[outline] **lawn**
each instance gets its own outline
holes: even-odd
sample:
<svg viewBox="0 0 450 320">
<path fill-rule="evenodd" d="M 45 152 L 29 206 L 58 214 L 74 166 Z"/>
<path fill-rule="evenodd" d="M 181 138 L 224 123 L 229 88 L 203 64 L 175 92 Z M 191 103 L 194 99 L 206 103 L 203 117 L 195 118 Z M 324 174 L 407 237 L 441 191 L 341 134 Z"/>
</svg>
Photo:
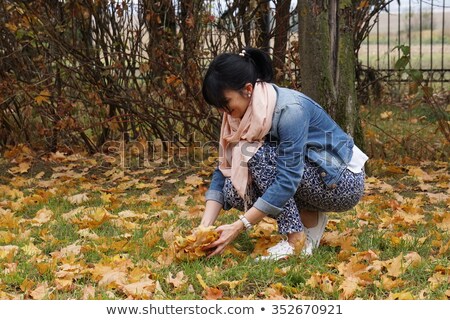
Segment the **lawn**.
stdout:
<svg viewBox="0 0 450 320">
<path fill-rule="evenodd" d="M 251 232 L 241 234 L 224 256 L 206 259 L 201 251 L 190 255 L 177 255 L 177 249 L 199 224 L 204 206 L 204 195 L 214 166 L 211 158 L 196 166 L 174 165 L 159 161 L 130 162 L 129 168 L 122 166 L 120 160 L 109 155 L 65 154 L 60 152 L 40 155 L 21 145 L 6 151 L 0 161 L 0 299 L 312 299 L 450 299 L 450 204 L 449 163 L 445 161 L 416 161 L 401 152 L 395 162 L 386 156 L 369 160 L 365 198 L 351 211 L 331 215 L 322 243 L 312 257 L 298 256 L 279 262 L 255 262 L 254 258 L 278 238 L 273 220 L 266 219 Z M 384 115 L 385 109 L 371 110 L 372 121 L 378 128 L 365 124 L 375 132 L 370 139 L 379 139 L 379 130 L 395 130 L 392 119 L 401 120 L 401 112 Z M 236 220 L 239 212 L 233 210 L 222 213 L 216 225 Z M 403 121 L 414 124 L 408 115 Z M 436 143 L 444 143 L 438 137 Z"/>
</svg>

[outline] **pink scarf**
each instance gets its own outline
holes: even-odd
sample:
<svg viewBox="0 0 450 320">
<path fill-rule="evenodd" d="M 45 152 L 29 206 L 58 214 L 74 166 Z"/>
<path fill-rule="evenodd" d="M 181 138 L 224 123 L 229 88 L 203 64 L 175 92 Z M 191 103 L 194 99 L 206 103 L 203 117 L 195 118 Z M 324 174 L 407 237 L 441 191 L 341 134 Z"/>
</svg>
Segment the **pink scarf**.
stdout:
<svg viewBox="0 0 450 320">
<path fill-rule="evenodd" d="M 276 92 L 272 85 L 265 82 L 256 82 L 250 103 L 242 119 L 232 118 L 229 114 L 224 114 L 221 129 L 219 145 L 219 167 L 224 176 L 230 178 L 233 185 L 241 197 L 245 200 L 246 191 L 249 180 L 249 176 L 247 164 L 249 160 L 257 151 L 262 144 L 272 125 L 272 118 L 276 103 Z"/>
</svg>

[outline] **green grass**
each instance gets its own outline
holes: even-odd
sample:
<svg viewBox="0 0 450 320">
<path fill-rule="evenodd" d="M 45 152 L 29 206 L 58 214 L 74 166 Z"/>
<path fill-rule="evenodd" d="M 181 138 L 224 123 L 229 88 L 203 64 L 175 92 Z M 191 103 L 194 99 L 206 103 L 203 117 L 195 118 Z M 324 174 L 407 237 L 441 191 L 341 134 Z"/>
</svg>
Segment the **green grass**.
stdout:
<svg viewBox="0 0 450 320">
<path fill-rule="evenodd" d="M 201 214 L 192 208 L 203 203 L 203 190 L 193 188 L 185 206 L 180 206 L 172 201 L 179 189 L 185 187 L 184 180 L 180 178 L 175 187 L 162 181 L 158 182 L 161 190 L 156 201 L 138 201 L 141 196 L 151 192 L 151 188 L 137 189 L 133 186 L 119 192 L 114 191 L 119 184 L 133 178 L 147 184 L 154 177 L 165 175 L 159 167 L 154 172 L 135 175 L 132 170 L 127 171 L 122 179 L 113 183 L 99 170 L 93 170 L 82 179 L 54 180 L 51 187 L 38 187 L 37 182 L 17 184 L 19 177 L 10 175 L 0 177 L 7 188 L 0 188 L 0 193 L 15 189 L 23 193 L 23 197 L 10 198 L 0 203 L 0 269 L 5 271 L 0 273 L 0 297 L 7 298 L 9 294 L 20 299 L 32 299 L 36 288 L 46 282 L 48 293 L 43 299 L 82 299 L 87 287 L 93 286 L 95 299 L 125 299 L 130 297 L 122 285 L 150 279 L 158 284 L 158 290 L 150 289 L 152 299 L 204 299 L 209 295 L 204 285 L 220 292 L 220 299 L 272 299 L 281 296 L 288 299 L 387 299 L 395 293 L 408 292 L 416 299 L 441 299 L 449 296 L 449 283 L 443 281 L 433 284 L 431 279 L 450 272 L 449 250 L 443 249 L 450 240 L 449 232 L 443 232 L 437 224 L 448 209 L 448 202 L 430 203 L 426 199 L 426 193 L 420 190 L 422 181 L 408 172 L 413 166 L 411 161 L 403 163 L 371 160 L 372 177 L 379 179 L 377 183 L 369 182 L 366 196 L 356 209 L 343 213 L 331 213 L 324 242 L 311 257 L 297 256 L 284 261 L 255 262 L 252 252 L 258 239 L 242 232 L 233 244 L 241 253 L 187 261 L 165 261 L 177 236 L 185 237 L 199 224 Z M 380 107 L 366 112 L 380 128 L 397 137 L 408 135 L 424 126 L 422 138 L 428 142 L 435 129 L 425 122 L 409 126 L 410 118 L 425 117 L 433 122 L 432 114 L 424 107 L 408 110 Z M 363 283 L 348 296 L 343 296 L 342 286 L 347 279 L 341 271 L 346 268 L 357 268 L 358 263 L 366 267 Z M 446 193 L 443 177 L 443 163 L 413 163 L 432 175 L 431 190 L 426 192 Z M 407 268 L 397 277 L 388 276 L 388 265 L 393 259 L 416 252 L 423 259 L 418 264 Z M 408 203 L 419 197 L 426 200 L 417 203 L 424 217 L 415 225 L 393 218 L 404 210 L 409 210 Z M 87 224 L 88 214 L 97 208 L 105 209 L 113 218 L 97 224 Z M 37 211 L 43 208 L 51 210 L 54 215 L 49 222 L 32 224 Z M 237 219 L 238 211 L 231 210 L 221 214 L 216 225 L 231 223 Z M 330 242 L 326 237 L 335 234 L 342 240 L 353 237 L 350 249 Z M 87 192 L 90 200 L 80 204 L 72 204 L 64 197 Z M 384 277 L 404 282 L 390 289 L 384 288 L 380 283 Z M 99 190 L 109 190 L 116 199 L 115 203 L 103 202 Z M 26 199 L 36 194 L 47 195 L 44 202 L 23 204 Z M 168 281 L 169 276 L 175 277 L 180 271 L 184 276 L 178 288 Z M 93 209 L 81 212 L 74 218 L 67 218 L 67 213 L 81 206 Z M 12 212 L 17 226 L 11 228 L 6 220 L 7 212 Z M 137 217 L 120 218 L 118 213 L 130 209 Z M 378 191 L 383 182 L 392 185 L 394 192 Z M 379 114 L 389 110 L 393 111 L 391 119 L 379 120 Z M 73 279 L 70 286 L 58 288 L 58 282 L 65 279 Z M 33 179 L 36 173 L 32 171 L 21 176 L 21 180 Z M 329 289 L 324 283 L 314 284 L 314 279 L 331 280 Z M 94 190 L 84 183 L 91 180 L 90 174 L 95 176 Z M 14 254 L 3 254 L 10 246 L 18 246 Z M 39 251 L 31 252 L 24 250 L 32 244 Z M 165 180 L 180 176 L 178 172 L 172 172 Z M 395 148 L 388 138 L 384 143 L 387 148 Z M 403 152 L 398 149 L 385 149 L 398 155 Z M 122 277 L 119 284 L 112 280 L 121 273 Z M 116 272 L 105 278 L 101 278 L 111 269 Z M 75 254 L 66 251 L 80 245 Z M 370 254 L 378 256 L 371 261 L 365 260 Z M 84 162 L 79 160 L 77 169 L 82 170 Z M 51 175 L 46 175 L 43 180 L 49 182 Z M 7 161 L 0 161 L 7 170 Z M 47 170 L 55 164 L 46 163 Z M 146 298 L 138 295 L 132 297 L 137 299 Z M 379 132 L 376 139 L 384 139 Z M 405 151 L 404 157 L 412 155 Z M 199 281 L 200 275 L 205 284 Z"/>
<path fill-rule="evenodd" d="M 381 103 L 363 107 L 362 114 L 366 135 L 366 151 L 372 157 L 379 158 L 395 162 L 406 157 L 417 159 L 439 160 L 446 161 L 450 153 L 450 145 L 439 129 L 437 124 L 438 116 L 431 106 L 424 103 L 421 98 L 420 93 L 409 95 L 405 92 L 407 88 L 402 93 L 398 92 L 399 100 L 394 106 Z M 438 102 L 444 111 L 446 106 Z M 414 181 L 406 181 L 409 183 L 418 184 Z"/>
</svg>

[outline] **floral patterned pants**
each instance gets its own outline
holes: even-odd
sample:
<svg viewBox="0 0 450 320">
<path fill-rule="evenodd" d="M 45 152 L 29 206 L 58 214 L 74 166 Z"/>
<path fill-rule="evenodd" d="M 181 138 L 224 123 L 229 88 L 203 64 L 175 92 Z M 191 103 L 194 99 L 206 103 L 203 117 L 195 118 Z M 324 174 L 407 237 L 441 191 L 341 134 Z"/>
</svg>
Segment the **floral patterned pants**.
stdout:
<svg viewBox="0 0 450 320">
<path fill-rule="evenodd" d="M 328 187 L 323 181 L 320 176 L 319 167 L 305 160 L 305 167 L 303 176 L 300 184 L 294 196 L 288 200 L 280 213 L 276 218 L 280 234 L 287 234 L 295 232 L 299 232 L 303 230 L 303 225 L 301 221 L 300 213 L 302 209 L 313 211 L 332 212 L 340 212 L 349 210 L 358 203 L 364 192 L 364 181 L 365 175 L 364 170 L 360 173 L 354 173 L 349 170 L 345 170 L 335 188 Z M 249 189 L 250 203 L 246 203 L 249 209 L 253 204 L 266 190 L 275 180 L 277 170 L 276 165 L 277 157 L 276 148 L 273 144 L 265 143 L 258 150 L 256 154 L 249 160 L 248 165 L 252 185 Z M 245 207 L 243 199 L 238 194 L 228 177 L 225 181 L 224 190 L 225 201 L 230 206 L 239 210 L 243 211 Z"/>
</svg>

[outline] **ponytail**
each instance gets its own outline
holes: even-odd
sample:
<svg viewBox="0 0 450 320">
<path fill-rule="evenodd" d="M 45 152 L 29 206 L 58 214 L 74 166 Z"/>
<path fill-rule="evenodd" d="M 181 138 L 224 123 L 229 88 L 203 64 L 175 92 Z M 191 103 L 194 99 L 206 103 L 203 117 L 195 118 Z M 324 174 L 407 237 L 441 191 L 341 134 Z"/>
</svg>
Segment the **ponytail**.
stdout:
<svg viewBox="0 0 450 320">
<path fill-rule="evenodd" d="M 223 53 L 217 56 L 211 63 L 207 71 L 203 81 L 202 94 L 207 103 L 219 108 L 226 108 L 227 102 L 224 96 L 224 90 L 242 90 L 246 84 L 250 83 L 254 86 L 257 81 L 271 82 L 273 78 L 273 71 L 272 62 L 268 54 L 260 49 L 252 48 L 245 48 L 240 54 L 232 53 Z"/>
<path fill-rule="evenodd" d="M 259 49 L 251 48 L 247 48 L 243 50 L 245 51 L 245 55 L 248 55 L 251 60 L 253 60 L 256 71 L 258 76 L 257 79 L 266 82 L 271 82 L 273 78 L 273 70 L 272 61 L 270 57 L 266 52 Z"/>
</svg>

